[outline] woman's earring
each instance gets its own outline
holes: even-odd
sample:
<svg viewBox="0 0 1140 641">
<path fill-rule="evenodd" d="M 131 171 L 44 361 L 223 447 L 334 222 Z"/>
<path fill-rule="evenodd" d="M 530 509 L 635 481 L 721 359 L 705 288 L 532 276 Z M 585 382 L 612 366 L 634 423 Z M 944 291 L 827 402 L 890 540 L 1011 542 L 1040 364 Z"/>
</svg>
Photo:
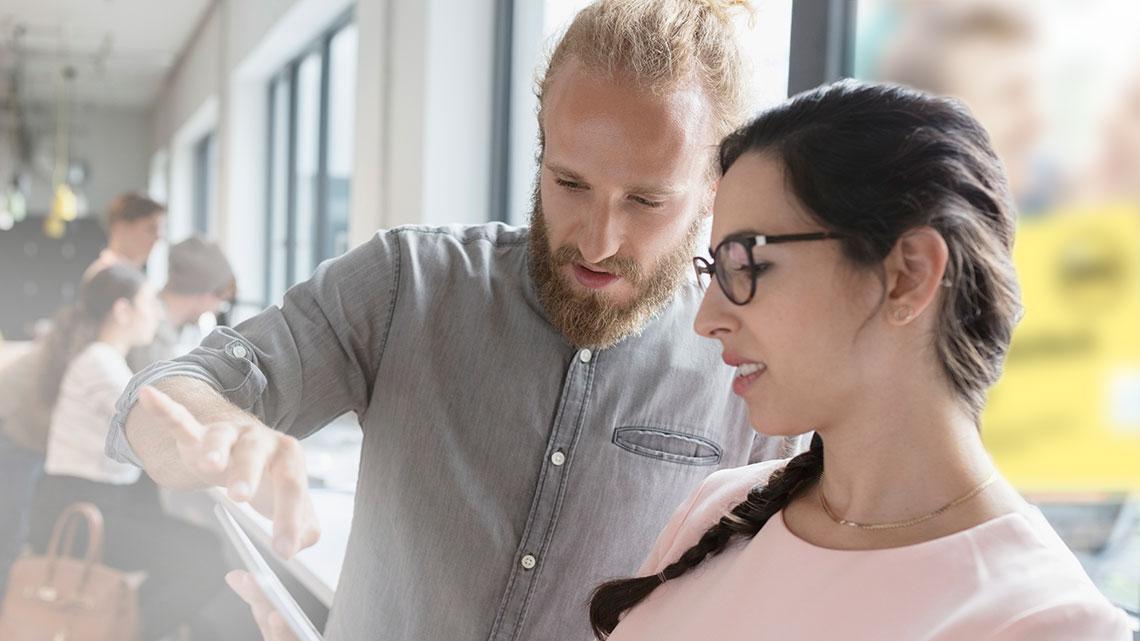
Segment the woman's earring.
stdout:
<svg viewBox="0 0 1140 641">
<path fill-rule="evenodd" d="M 908 322 L 913 318 L 914 312 L 910 306 L 902 306 L 894 309 L 894 319 L 900 324 L 904 324 Z"/>
</svg>

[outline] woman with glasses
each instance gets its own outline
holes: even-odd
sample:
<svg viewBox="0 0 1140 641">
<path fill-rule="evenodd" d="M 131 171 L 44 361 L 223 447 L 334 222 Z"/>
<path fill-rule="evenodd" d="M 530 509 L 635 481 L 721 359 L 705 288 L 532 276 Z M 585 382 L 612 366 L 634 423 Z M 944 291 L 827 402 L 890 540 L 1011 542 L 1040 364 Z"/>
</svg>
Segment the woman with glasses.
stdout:
<svg viewBox="0 0 1140 641">
<path fill-rule="evenodd" d="M 589 606 L 596 636 L 613 641 L 748 640 L 1120 640 L 1130 639 L 1125 617 L 1102 597 L 1041 514 L 1001 477 L 982 445 L 979 420 L 987 391 L 997 379 L 1021 308 L 1011 257 L 1015 217 L 1005 176 L 984 131 L 959 103 L 896 87 L 841 83 L 806 93 L 762 115 L 727 138 L 720 147 L 721 180 L 714 207 L 711 260 L 695 259 L 698 275 L 709 287 L 695 325 L 700 334 L 722 342 L 724 362 L 738 371 L 732 389 L 745 400 L 753 427 L 769 436 L 814 433 L 810 450 L 787 460 L 714 473 L 672 517 L 637 576 L 600 585 Z"/>
</svg>

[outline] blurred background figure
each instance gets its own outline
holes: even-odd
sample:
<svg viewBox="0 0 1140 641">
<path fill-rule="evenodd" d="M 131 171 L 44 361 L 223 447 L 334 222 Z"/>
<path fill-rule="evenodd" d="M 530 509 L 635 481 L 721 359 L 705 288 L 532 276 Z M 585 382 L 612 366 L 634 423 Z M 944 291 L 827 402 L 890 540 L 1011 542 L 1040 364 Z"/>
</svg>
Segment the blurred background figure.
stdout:
<svg viewBox="0 0 1140 641">
<path fill-rule="evenodd" d="M 0 414 L 3 439 L 0 443 L 4 480 L 2 509 L 6 517 L 0 529 L 1 550 L 0 571 L 6 577 L 11 562 L 25 541 L 33 494 L 43 471 L 53 416 L 66 373 L 73 359 L 91 352 L 82 362 L 92 361 L 88 381 L 82 381 L 83 370 L 77 369 L 70 380 L 71 395 L 76 394 L 75 386 L 88 384 L 92 402 L 106 404 L 108 396 L 118 388 L 115 358 L 101 372 L 96 369 L 98 355 L 106 356 L 121 348 L 124 354 L 130 347 L 152 341 L 160 312 L 153 290 L 139 271 L 125 263 L 104 268 L 85 282 L 76 301 L 62 309 L 53 320 L 50 331 L 33 349 L 0 370 Z M 90 456 L 92 444 L 100 437 L 88 435 L 86 457 L 80 457 L 88 467 L 99 468 L 102 452 L 98 458 Z M 132 373 L 127 368 L 123 385 Z M 82 426 L 99 428 L 86 422 Z M 112 409 L 115 398 L 109 397 Z"/>
<path fill-rule="evenodd" d="M 11 517 L 0 522 L 0 596 L 4 591 L 9 566 L 22 547 L 26 536 L 33 491 L 42 475 L 55 397 L 52 390 L 67 363 L 61 360 L 72 351 L 67 345 L 80 347 L 91 340 L 94 320 L 81 313 L 77 303 L 65 307 L 54 321 L 49 334 L 11 360 L 0 364 L 0 512 Z M 199 323 L 211 326 L 216 322 L 208 316 L 222 311 L 232 303 L 236 290 L 236 281 L 230 263 L 217 244 L 199 237 L 191 237 L 170 248 L 167 270 L 168 280 L 159 294 L 154 331 L 133 337 L 126 360 L 132 370 L 137 371 L 156 361 L 172 358 L 185 352 L 197 344 L 202 330 Z M 111 266 L 128 267 L 126 261 L 115 261 Z"/>
<path fill-rule="evenodd" d="M 1037 210 L 1049 197 L 1041 192 L 1051 185 L 1041 173 L 1039 144 L 1046 125 L 1042 102 L 1041 55 L 1039 29 L 1032 6 L 1012 0 L 902 0 L 884 5 L 878 28 L 883 29 L 879 52 L 866 73 L 881 80 L 901 83 L 937 94 L 958 97 L 964 101 L 987 130 L 1009 176 L 1011 186 L 1023 212 Z"/>
<path fill-rule="evenodd" d="M 210 329 L 217 324 L 216 315 L 229 309 L 236 297 L 236 282 L 230 262 L 216 243 L 194 236 L 171 246 L 168 259 L 167 280 L 159 295 L 164 312 L 154 338 L 149 344 L 132 348 L 127 361 L 135 372 L 152 363 L 173 358 L 190 350 L 200 342 L 203 329 Z M 207 314 L 205 322 L 209 327 L 204 328 L 199 324 Z"/>
<path fill-rule="evenodd" d="M 76 501 L 90 501 L 102 511 L 105 522 L 104 563 L 125 571 L 142 571 L 146 575 L 139 591 L 143 640 L 154 641 L 189 623 L 198 639 L 217 638 L 216 633 L 197 620 L 194 613 L 223 588 L 220 574 L 225 570 L 215 535 L 165 515 L 155 485 L 132 466 L 115 463 L 104 455 L 103 445 L 116 400 L 133 374 L 125 359 L 130 349 L 152 343 L 163 312 L 157 294 L 141 273 L 127 264 L 114 264 L 95 273 L 85 282 L 75 305 L 60 316 L 46 343 L 40 391 L 53 405 L 43 477 L 37 487 L 29 537 L 41 554 L 45 549 L 52 526 L 65 507 Z M 169 554 L 172 545 L 185 546 L 186 554 Z"/>
<path fill-rule="evenodd" d="M 1084 172 L 1080 174 L 1071 186 L 1073 200 L 1091 205 L 1115 205 L 1140 203 L 1140 50 L 1134 56 L 1136 68 L 1112 102 L 1103 109 L 1104 115 L 1096 137 L 1096 149 Z"/>
<path fill-rule="evenodd" d="M 147 197 L 137 193 L 128 192 L 118 195 L 108 208 L 106 225 L 107 245 L 100 254 L 97 260 L 89 266 L 84 275 L 84 279 L 88 279 L 101 269 L 117 262 L 122 262 L 144 271 L 155 244 L 162 239 L 165 227 L 166 211 L 165 207 Z"/>
</svg>

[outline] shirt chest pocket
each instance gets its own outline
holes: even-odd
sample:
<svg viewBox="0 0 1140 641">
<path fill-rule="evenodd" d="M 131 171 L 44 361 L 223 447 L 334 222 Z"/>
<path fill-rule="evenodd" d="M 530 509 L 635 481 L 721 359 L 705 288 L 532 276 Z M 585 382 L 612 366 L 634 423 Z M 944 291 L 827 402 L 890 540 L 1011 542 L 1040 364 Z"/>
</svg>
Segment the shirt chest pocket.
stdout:
<svg viewBox="0 0 1140 641">
<path fill-rule="evenodd" d="M 720 445 L 707 438 L 669 429 L 647 426 L 623 426 L 614 430 L 612 441 L 615 445 L 631 453 L 660 460 L 684 465 L 699 466 L 716 466 L 721 460 L 723 451 Z"/>
</svg>

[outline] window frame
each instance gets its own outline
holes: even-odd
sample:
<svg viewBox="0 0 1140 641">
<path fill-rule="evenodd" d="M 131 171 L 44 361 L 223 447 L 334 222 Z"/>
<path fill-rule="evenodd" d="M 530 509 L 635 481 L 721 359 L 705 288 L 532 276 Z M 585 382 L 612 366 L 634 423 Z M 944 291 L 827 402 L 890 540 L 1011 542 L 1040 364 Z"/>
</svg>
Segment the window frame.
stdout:
<svg viewBox="0 0 1140 641">
<path fill-rule="evenodd" d="M 356 23 L 355 8 L 350 8 L 333 21 L 311 42 L 298 50 L 278 71 L 270 75 L 265 88 L 267 99 L 265 198 L 265 226 L 267 242 L 264 255 L 266 304 L 271 304 L 291 287 L 312 275 L 298 273 L 297 230 L 298 197 L 296 168 L 298 143 L 297 138 L 298 77 L 301 65 L 311 55 L 318 55 L 320 65 L 319 94 L 317 104 L 317 158 L 315 187 L 313 191 L 313 226 L 309 248 L 315 264 L 332 257 L 332 242 L 327 229 L 330 217 L 328 209 L 329 178 L 328 171 L 330 76 L 330 47 L 333 39 L 343 30 Z M 275 177 L 275 158 L 284 152 L 286 158 L 284 195 L 285 217 L 284 247 L 277 247 L 273 211 L 277 205 Z M 277 149 L 277 88 L 281 82 L 288 82 L 284 141 L 285 149 Z M 284 251 L 284 291 L 274 290 L 274 255 L 275 251 Z"/>
<path fill-rule="evenodd" d="M 525 201 L 529 201 L 533 172 L 521 177 L 523 155 L 528 165 L 533 159 L 528 141 L 521 140 L 519 118 L 534 119 L 534 114 L 519 108 L 517 98 L 523 87 L 532 87 L 533 74 L 526 39 L 544 39 L 544 10 L 521 0 L 496 0 L 496 43 L 493 94 L 494 104 L 491 152 L 490 221 L 500 220 L 517 225 L 526 225 Z M 852 75 L 857 0 L 795 0 L 791 3 L 792 19 L 789 37 L 787 89 L 786 95 L 790 97 L 805 90 Z M 539 46 L 539 64 L 544 53 Z"/>
<path fill-rule="evenodd" d="M 194 142 L 192 149 L 193 158 L 192 189 L 192 229 L 194 233 L 203 236 L 208 236 L 211 231 L 213 201 L 216 187 L 215 174 L 217 153 L 216 146 L 217 142 L 214 130 L 210 130 Z"/>
</svg>

